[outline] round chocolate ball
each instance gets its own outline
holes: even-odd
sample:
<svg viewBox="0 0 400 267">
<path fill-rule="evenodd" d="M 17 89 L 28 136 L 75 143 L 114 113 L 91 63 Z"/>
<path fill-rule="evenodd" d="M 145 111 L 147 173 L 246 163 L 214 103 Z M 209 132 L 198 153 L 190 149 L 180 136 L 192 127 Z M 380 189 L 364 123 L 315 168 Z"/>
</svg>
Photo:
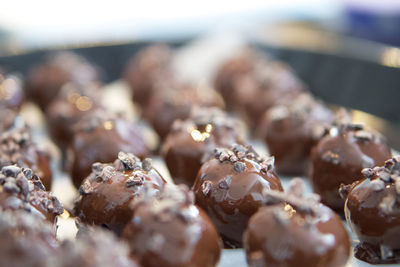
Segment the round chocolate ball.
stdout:
<svg viewBox="0 0 400 267">
<path fill-rule="evenodd" d="M 0 106 L 12 109 L 18 110 L 22 104 L 24 100 L 24 92 L 22 86 L 22 82 L 20 78 L 16 75 L 10 75 L 12 74 L 5 75 L 0 72 Z"/>
<path fill-rule="evenodd" d="M 267 144 L 270 154 L 275 156 L 275 166 L 278 173 L 285 175 L 305 175 L 309 169 L 311 149 L 323 135 L 326 129 L 330 128 L 334 119 L 333 113 L 320 102 L 316 100 L 308 93 L 303 93 L 293 99 L 283 101 L 279 104 L 271 108 L 265 113 L 262 121 L 257 128 L 260 136 Z"/>
<path fill-rule="evenodd" d="M 20 167 L 30 168 L 40 178 L 47 191 L 51 189 L 52 179 L 52 172 L 50 166 L 50 155 L 48 151 L 40 148 L 37 144 L 33 142 L 30 130 L 26 125 L 22 127 L 16 127 L 4 132 L 0 136 L 0 168 L 9 165 L 17 164 Z"/>
<path fill-rule="evenodd" d="M 113 164 L 106 164 L 96 163 L 92 165 L 92 172 L 83 182 L 79 189 L 80 195 L 75 204 L 73 212 L 79 219 L 79 221 L 86 224 L 103 226 L 111 230 L 119 235 L 132 216 L 133 212 L 130 203 L 143 189 L 145 185 L 149 185 L 156 190 L 160 189 L 165 182 L 161 175 L 152 167 L 150 158 L 142 160 L 129 153 L 119 152 L 117 161 L 116 159 Z"/>
<path fill-rule="evenodd" d="M 48 129 L 51 137 L 56 143 L 64 151 L 73 140 L 74 132 L 73 128 L 76 123 L 80 121 L 81 118 L 97 110 L 102 108 L 101 101 L 101 91 L 96 83 L 88 83 L 84 85 L 78 83 L 70 82 L 64 85 L 56 98 L 51 102 L 46 110 L 46 117 L 48 125 Z"/>
<path fill-rule="evenodd" d="M 250 147 L 244 147 L 240 145 L 234 145 L 231 149 L 223 148 L 217 148 L 214 154 L 215 157 L 204 163 L 199 171 L 193 187 L 196 199 L 196 203 L 207 212 L 220 234 L 227 248 L 233 248 L 242 247 L 242 236 L 249 219 L 258 209 L 262 204 L 262 193 L 264 189 L 283 191 L 282 186 L 274 171 L 273 162 L 273 158 L 265 158 L 261 157 Z"/>
<path fill-rule="evenodd" d="M 145 192 L 133 201 L 134 215 L 124 230 L 122 237 L 127 241 L 131 248 L 131 252 L 139 261 L 142 266 L 176 266 L 183 267 L 187 266 L 198 267 L 215 267 L 219 260 L 221 247 L 221 243 L 216 230 L 210 219 L 203 211 L 193 204 L 194 200 L 193 194 L 185 185 L 177 186 L 166 184 L 162 190 L 156 195 L 150 191 Z"/>
<path fill-rule="evenodd" d="M 282 98 L 291 98 L 304 91 L 304 85 L 287 65 L 282 62 L 272 61 L 268 59 L 260 53 L 255 51 L 246 51 L 242 54 L 238 54 L 238 58 L 234 58 L 222 66 L 217 75 L 216 82 L 216 88 L 223 95 L 227 103 L 232 103 L 231 107 L 243 116 L 245 120 L 250 126 L 255 127 L 261 119 L 264 112 L 274 105 Z M 241 63 L 244 66 L 238 67 Z"/>
<path fill-rule="evenodd" d="M 193 106 L 212 107 L 224 108 L 224 104 L 222 99 L 216 91 L 207 87 L 194 87 L 190 85 L 177 83 L 171 84 L 164 84 L 151 99 L 149 104 L 143 109 L 143 116 L 152 126 L 159 136 L 163 139 L 167 136 L 171 129 L 173 122 L 178 119 L 185 120 L 190 116 Z"/>
<path fill-rule="evenodd" d="M 74 138 L 71 147 L 71 176 L 76 189 L 80 186 L 82 181 L 90 174 L 92 164 L 96 162 L 113 162 L 120 151 L 126 151 L 134 154 L 140 158 L 144 158 L 149 153 L 147 145 L 144 138 L 141 126 L 128 120 L 122 116 L 105 112 L 100 110 L 90 114 L 82 119 L 76 124 Z"/>
<path fill-rule="evenodd" d="M 386 161 L 385 167 L 366 168 L 361 171 L 365 178 L 359 182 L 346 186 L 341 186 L 341 193 L 348 196 L 345 203 L 345 213 L 346 219 L 352 230 L 357 236 L 360 242 L 355 248 L 354 254 L 358 259 L 373 264 L 400 264 L 400 197 L 400 157 L 398 156 Z"/>
<path fill-rule="evenodd" d="M 261 207 L 250 219 L 249 223 L 243 238 L 247 261 L 250 266 L 314 267 L 324 266 L 329 267 L 340 267 L 346 266 L 350 253 L 350 245 L 349 236 L 339 216 L 334 213 L 331 209 L 324 205 L 320 204 L 315 196 L 308 197 L 304 197 L 301 191 L 301 185 L 298 181 L 292 185 L 286 193 L 268 190 L 265 195 L 268 206 Z"/>
<path fill-rule="evenodd" d="M 199 109 L 194 109 L 190 118 L 184 121 L 178 120 L 174 122 L 173 126 L 162 147 L 161 153 L 174 180 L 178 184 L 183 183 L 191 187 L 195 180 L 198 172 L 201 166 L 211 155 L 216 147 L 229 147 L 236 143 L 242 143 L 242 137 L 240 133 L 241 125 L 239 121 L 221 110 L 214 108 L 201 108 Z"/>
<path fill-rule="evenodd" d="M 37 103 L 43 111 L 48 105 L 57 95 L 62 86 L 67 82 L 72 81 L 84 84 L 92 82 L 99 82 L 99 74 L 95 67 L 84 58 L 72 52 L 58 52 L 60 53 L 49 54 L 44 61 L 30 70 L 25 87 L 28 98 Z"/>
<path fill-rule="evenodd" d="M 50 193 L 46 191 L 39 177 L 29 168 L 21 168 L 14 165 L 2 167 L 0 175 L 0 205 L 3 210 L 23 210 L 29 213 L 35 214 L 43 219 L 47 219 L 50 223 L 56 223 L 57 215 L 63 214 L 64 210 L 58 199 Z"/>
<path fill-rule="evenodd" d="M 134 259 L 129 256 L 129 248 L 125 243 L 120 241 L 111 233 L 100 228 L 96 228 L 83 232 L 81 231 L 76 241 L 66 240 L 63 242 L 55 255 L 47 260 L 47 266 L 72 267 L 72 266 L 89 267 L 106 267 L 110 266 L 121 267 L 138 267 L 140 266 Z"/>
<path fill-rule="evenodd" d="M 50 223 L 42 220 L 33 214 L 28 214 L 22 210 L 16 211 L 4 210 L 0 208 L 0 241 L 1 245 L 0 256 L 0 266 L 16 267 L 25 266 L 33 267 L 36 266 L 46 266 L 45 264 L 46 260 L 57 252 L 58 246 L 55 235 L 54 228 Z"/>
<path fill-rule="evenodd" d="M 361 171 L 362 169 L 379 165 L 383 165 L 385 161 L 391 157 L 391 150 L 384 140 L 379 134 L 372 130 L 365 129 L 362 124 L 341 124 L 332 127 L 329 131 L 318 143 L 312 150 L 311 157 L 311 173 L 310 177 L 313 188 L 315 192 L 321 195 L 322 204 L 323 203 L 339 213 L 343 213 L 344 201 L 339 195 L 338 191 L 341 183 L 346 184 L 350 184 L 362 178 Z"/>
<path fill-rule="evenodd" d="M 124 79 L 128 84 L 132 91 L 133 95 L 133 100 L 142 107 L 146 107 L 154 93 L 159 89 L 159 83 L 165 83 L 166 80 L 171 80 L 172 72 L 171 66 L 172 62 L 172 52 L 167 45 L 159 44 L 146 47 L 137 53 L 129 62 L 125 70 Z"/>
</svg>

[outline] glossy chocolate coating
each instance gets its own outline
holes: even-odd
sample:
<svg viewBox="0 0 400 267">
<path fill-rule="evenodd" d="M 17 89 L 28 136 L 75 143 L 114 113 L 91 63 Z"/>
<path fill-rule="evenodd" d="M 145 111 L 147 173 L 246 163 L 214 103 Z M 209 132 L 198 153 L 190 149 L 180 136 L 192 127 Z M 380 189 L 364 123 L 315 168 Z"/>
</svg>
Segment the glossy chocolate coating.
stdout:
<svg viewBox="0 0 400 267">
<path fill-rule="evenodd" d="M 82 84 L 70 82 L 64 85 L 56 98 L 51 102 L 46 110 L 46 117 L 48 125 L 48 129 L 51 136 L 58 146 L 64 150 L 69 146 L 73 139 L 74 133 L 73 127 L 82 117 L 87 116 L 95 110 L 102 108 L 100 97 L 101 92 L 96 83 L 82 85 Z"/>
<path fill-rule="evenodd" d="M 17 211 L 5 211 L 0 208 L 0 242 L 1 246 L 0 253 L 0 266 L 15 267 L 25 266 L 29 267 L 44 266 L 47 258 L 55 254 L 58 248 L 58 245 L 55 236 L 54 227 L 49 223 L 42 220 L 33 214 L 29 214 L 21 210 Z"/>
<path fill-rule="evenodd" d="M 360 242 L 355 249 L 355 256 L 359 259 L 374 264 L 381 264 L 400 263 L 400 205 L 400 157 L 396 157 L 385 162 L 385 167 L 376 167 L 372 169 L 369 168 L 362 171 L 365 177 L 361 182 L 353 184 L 347 197 L 345 204 L 345 213 L 346 219 L 352 230 L 357 236 Z"/>
<path fill-rule="evenodd" d="M 2 133 L 0 137 L 0 168 L 9 165 L 17 164 L 20 167 L 24 167 L 32 169 L 35 174 L 39 176 L 46 190 L 50 190 L 52 182 L 52 172 L 50 166 L 50 154 L 46 151 L 39 148 L 38 145 L 33 142 L 30 130 L 27 126 L 21 127 L 23 128 L 16 127 Z"/>
<path fill-rule="evenodd" d="M 133 100 L 142 107 L 146 107 L 155 92 L 160 89 L 159 83 L 165 83 L 165 81 L 171 79 L 172 73 L 171 66 L 172 52 L 168 46 L 160 44 L 149 46 L 138 52 L 130 61 L 127 66 L 124 74 L 124 78 L 132 90 L 133 96 Z"/>
<path fill-rule="evenodd" d="M 72 161 L 71 174 L 75 187 L 79 188 L 83 179 L 87 177 L 90 173 L 92 164 L 96 162 L 113 162 L 120 151 L 125 151 L 134 154 L 140 158 L 144 158 L 149 152 L 142 133 L 142 128 L 134 122 L 129 121 L 123 117 L 99 111 L 91 114 L 84 118 L 82 118 L 75 128 L 76 132 L 71 147 L 73 157 Z"/>
<path fill-rule="evenodd" d="M 20 78 L 18 76 L 14 75 L 5 75 L 0 72 L 0 106 L 12 109 L 16 109 L 17 110 L 22 105 L 24 98 L 24 92 L 22 86 L 22 82 Z"/>
<path fill-rule="evenodd" d="M 339 216 L 326 206 L 320 203 L 318 195 L 304 196 L 303 183 L 300 177 L 292 180 L 286 193 L 269 190 L 264 191 L 264 199 L 266 206 L 262 207 L 250 218 L 249 223 L 243 238 L 244 245 L 249 266 L 316 267 L 322 266 L 333 267 L 345 266 L 349 258 L 350 252 L 350 243 L 349 236 Z"/>
<path fill-rule="evenodd" d="M 215 84 L 216 89 L 223 95 L 224 99 L 230 107 L 241 114 L 249 124 L 254 128 L 261 119 L 264 112 L 277 103 L 277 101 L 283 98 L 291 98 L 297 95 L 304 90 L 304 85 L 295 75 L 289 67 L 281 62 L 268 60 L 265 56 L 255 51 L 247 50 L 225 63 L 218 72 Z"/>
<path fill-rule="evenodd" d="M 120 152 L 116 161 L 112 164 L 106 164 L 96 163 L 92 165 L 92 172 L 83 182 L 79 190 L 80 195 L 75 204 L 73 212 L 79 219 L 84 224 L 104 226 L 119 235 L 122 231 L 127 222 L 131 219 L 133 212 L 130 203 L 143 189 L 145 185 L 149 185 L 158 190 L 166 182 L 161 176 L 151 165 L 151 159 L 145 159 L 143 162 L 139 159 L 131 154 Z"/>
<path fill-rule="evenodd" d="M 254 150 L 236 144 L 231 150 L 223 148 L 215 150 L 215 158 L 211 159 L 202 165 L 194 184 L 193 189 L 196 199 L 196 204 L 205 210 L 212 220 L 224 242 L 225 246 L 229 248 L 242 247 L 242 235 L 247 226 L 248 220 L 258 209 L 262 204 L 262 192 L 266 189 L 283 191 L 280 181 L 273 170 L 273 158 L 263 158 L 258 156 Z"/>
<path fill-rule="evenodd" d="M 268 110 L 265 114 L 263 120 L 260 124 L 258 130 L 260 137 L 267 143 L 270 154 L 275 156 L 275 166 L 278 173 L 285 175 L 305 175 L 309 167 L 311 149 L 323 135 L 325 130 L 330 127 L 333 122 L 333 113 L 320 102 L 313 99 L 311 95 L 304 93 L 289 101 L 284 101 Z"/>
<path fill-rule="evenodd" d="M 335 126 L 330 129 L 327 135 L 324 136 L 312 150 L 311 157 L 312 164 L 310 178 L 315 192 L 321 195 L 322 202 L 339 213 L 343 213 L 344 201 L 339 195 L 338 191 L 341 183 L 346 184 L 350 184 L 362 178 L 361 171 L 364 168 L 371 167 L 384 164 L 385 160 L 391 158 L 391 149 L 379 134 L 370 130 L 364 129 L 363 125 L 355 124 L 340 124 L 339 126 Z"/>
<path fill-rule="evenodd" d="M 75 242 L 67 239 L 61 244 L 57 254 L 47 260 L 47 266 L 72 267 L 72 266 L 87 267 L 107 267 L 111 266 L 120 267 L 139 267 L 140 265 L 129 256 L 129 248 L 125 243 L 120 241 L 110 232 L 99 228 L 90 228 L 92 229 L 80 233 Z"/>
<path fill-rule="evenodd" d="M 46 191 L 39 177 L 33 173 L 31 169 L 18 167 L 15 165 L 2 167 L 0 175 L 0 206 L 5 210 L 22 210 L 37 215 L 43 219 L 47 219 L 50 223 L 56 223 L 56 216 L 62 214 L 64 210 L 58 199 L 50 193 Z"/>
<path fill-rule="evenodd" d="M 209 267 L 216 266 L 219 260 L 221 247 L 221 242 L 214 226 L 206 214 L 199 208 L 193 204 L 193 194 L 185 185 L 177 186 L 167 184 L 159 194 L 155 196 L 151 193 L 147 192 L 133 201 L 133 205 L 135 212 L 133 217 L 127 225 L 123 233 L 123 238 L 130 244 L 131 252 L 143 266 L 171 266 L 182 267 L 186 266 L 199 267 Z"/>
<path fill-rule="evenodd" d="M 167 136 L 171 129 L 173 122 L 178 119 L 185 120 L 190 116 L 193 106 L 210 107 L 216 107 L 223 108 L 224 104 L 222 99 L 217 92 L 212 89 L 205 87 L 195 87 L 178 83 L 169 84 L 165 82 L 160 89 L 153 96 L 150 101 L 149 105 L 144 108 L 143 112 L 143 116 L 152 126 L 157 133 L 163 140 Z"/>
<path fill-rule="evenodd" d="M 93 65 L 92 65 L 84 58 L 76 54 L 69 52 L 61 52 L 50 55 L 48 55 L 46 60 L 41 63 L 30 70 L 25 87 L 28 97 L 39 105 L 44 111 L 49 103 L 57 96 L 59 91 L 64 84 L 70 81 L 72 81 L 84 84 L 99 80 L 99 76 L 98 72 Z"/>
<path fill-rule="evenodd" d="M 167 137 L 162 147 L 161 153 L 166 163 L 170 173 L 176 184 L 184 183 L 191 188 L 196 178 L 198 172 L 201 166 L 212 154 L 216 147 L 230 147 L 236 143 L 242 143 L 242 138 L 240 135 L 240 122 L 236 119 L 223 112 L 224 111 L 214 108 L 203 108 L 193 110 L 191 117 L 183 122 L 179 120 L 175 121 L 171 131 Z"/>
</svg>

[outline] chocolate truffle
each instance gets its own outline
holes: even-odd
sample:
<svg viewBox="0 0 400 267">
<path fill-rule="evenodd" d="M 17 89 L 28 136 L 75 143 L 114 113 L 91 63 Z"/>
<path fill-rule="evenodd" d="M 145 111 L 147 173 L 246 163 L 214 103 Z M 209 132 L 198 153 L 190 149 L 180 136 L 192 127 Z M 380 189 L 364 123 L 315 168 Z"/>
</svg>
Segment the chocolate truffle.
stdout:
<svg viewBox="0 0 400 267">
<path fill-rule="evenodd" d="M 349 258 L 350 252 L 350 245 L 349 236 L 339 216 L 326 206 L 319 203 L 319 197 L 312 195 L 308 197 L 303 196 L 301 180 L 296 178 L 291 184 L 287 193 L 265 190 L 265 201 L 267 206 L 261 207 L 250 219 L 245 233 L 243 237 L 247 260 L 249 266 L 316 267 L 322 266 L 327 267 L 338 267 L 345 266 Z"/>
<path fill-rule="evenodd" d="M 39 177 L 29 168 L 21 168 L 14 165 L 2 167 L 0 175 L 0 206 L 5 210 L 23 210 L 29 213 L 35 214 L 52 223 L 56 223 L 57 216 L 63 213 L 64 209 L 58 199 L 50 193 L 46 191 Z"/>
<path fill-rule="evenodd" d="M 76 124 L 74 138 L 71 147 L 71 177 L 76 188 L 79 188 L 83 179 L 87 177 L 90 173 L 92 164 L 96 162 L 113 162 L 120 151 L 126 151 L 134 154 L 140 158 L 144 158 L 149 153 L 147 145 L 144 138 L 141 126 L 128 120 L 120 115 L 103 112 L 99 110 L 88 115 L 83 118 Z"/>
<path fill-rule="evenodd" d="M 80 233 L 76 241 L 66 240 L 61 244 L 57 254 L 47 260 L 47 266 L 72 267 L 72 266 L 87 267 L 107 267 L 111 266 L 120 267 L 139 267 L 139 264 L 129 257 L 129 249 L 127 245 L 119 240 L 111 233 L 100 228 L 95 228 Z"/>
<path fill-rule="evenodd" d="M 400 162 L 400 157 L 398 156 L 385 162 L 385 166 L 381 167 L 367 168 L 362 170 L 364 179 L 351 185 L 341 187 L 341 192 L 344 196 L 348 194 L 345 204 L 345 213 L 346 219 L 352 230 L 357 236 L 360 242 L 355 248 L 355 256 L 359 259 L 372 264 L 383 264 L 400 263 Z"/>
<path fill-rule="evenodd" d="M 203 108 L 193 110 L 191 117 L 184 121 L 178 120 L 174 122 L 173 126 L 162 147 L 161 153 L 176 184 L 183 183 L 191 187 L 201 166 L 212 154 L 216 147 L 230 147 L 236 143 L 242 143 L 242 139 L 239 132 L 240 126 L 240 122 L 217 108 Z"/>
<path fill-rule="evenodd" d="M 67 82 L 72 81 L 83 84 L 91 82 L 99 82 L 99 74 L 95 67 L 84 58 L 74 53 L 68 52 L 59 52 L 47 56 L 47 58 L 40 64 L 31 69 L 28 75 L 25 88 L 28 97 L 39 105 L 42 110 L 45 110 L 47 106 L 57 95 L 62 86 Z"/>
<path fill-rule="evenodd" d="M 52 182 L 52 172 L 50 166 L 50 155 L 48 151 L 39 148 L 37 144 L 33 142 L 30 130 L 26 125 L 22 127 L 16 127 L 2 133 L 0 137 L 0 168 L 9 165 L 17 164 L 20 167 L 24 167 L 32 169 L 35 174 L 39 176 L 46 190 L 50 190 Z"/>
<path fill-rule="evenodd" d="M 131 89 L 133 94 L 133 100 L 142 107 L 146 107 L 154 93 L 159 89 L 159 83 L 165 83 L 166 80 L 170 80 L 172 75 L 171 65 L 172 57 L 172 52 L 167 45 L 158 44 L 146 47 L 140 51 L 131 59 L 126 68 L 124 75 L 124 80 L 127 82 Z"/>
<path fill-rule="evenodd" d="M 262 122 L 258 125 L 258 130 L 260 137 L 267 143 L 270 154 L 275 156 L 275 166 L 278 173 L 285 175 L 305 175 L 309 167 L 311 149 L 323 135 L 326 129 L 330 128 L 334 118 L 333 113 L 320 102 L 316 100 L 308 93 L 302 93 L 293 99 L 284 101 L 268 110 L 264 115 Z"/>
<path fill-rule="evenodd" d="M 0 208 L 0 242 L 1 246 L 0 253 L 0 266 L 15 267 L 25 266 L 29 267 L 44 266 L 47 258 L 54 255 L 59 247 L 56 241 L 53 225 L 42 220 L 33 214 L 28 214 L 23 211 L 5 211 Z"/>
<path fill-rule="evenodd" d="M 215 157 L 204 163 L 199 171 L 193 187 L 196 199 L 196 204 L 205 210 L 213 221 L 223 240 L 226 248 L 231 248 L 242 247 L 242 236 L 249 219 L 258 209 L 262 204 L 262 193 L 264 189 L 283 191 L 280 181 L 274 171 L 273 158 L 267 158 L 261 157 L 250 147 L 244 147 L 240 145 L 234 145 L 232 149 L 222 148 L 216 149 L 214 155 Z"/>
<path fill-rule="evenodd" d="M 24 94 L 22 86 L 22 81 L 18 76 L 14 75 L 5 75 L 0 72 L 0 106 L 12 109 L 18 110 L 22 104 L 24 99 Z"/>
<path fill-rule="evenodd" d="M 315 192 L 321 195 L 321 202 L 338 212 L 343 214 L 344 200 L 340 198 L 338 191 L 341 183 L 345 184 L 349 184 L 362 178 L 361 171 L 362 169 L 384 164 L 385 160 L 391 158 L 391 150 L 379 133 L 372 130 L 365 129 L 364 125 L 347 123 L 349 124 L 340 124 L 332 127 L 329 131 L 318 143 L 312 150 L 311 157 L 311 172 L 310 177 L 313 188 Z"/>
<path fill-rule="evenodd" d="M 283 98 L 291 98 L 297 95 L 304 90 L 304 85 L 296 76 L 288 66 L 282 62 L 274 61 L 268 59 L 260 52 L 250 50 L 246 50 L 222 65 L 217 74 L 215 84 L 216 89 L 223 95 L 224 99 L 230 107 L 241 114 L 249 124 L 250 126 L 255 127 L 262 117 L 263 113 L 275 104 L 279 100 Z"/>
<path fill-rule="evenodd" d="M 100 96 L 102 95 L 96 83 L 88 83 L 84 85 L 77 83 L 69 82 L 63 86 L 57 97 L 51 102 L 46 110 L 46 115 L 49 132 L 52 138 L 61 149 L 65 150 L 72 141 L 74 133 L 73 126 L 83 117 L 97 109 L 101 109 L 102 108 Z"/>
<path fill-rule="evenodd" d="M 116 159 L 113 164 L 108 164 L 94 163 L 92 166 L 92 172 L 83 182 L 79 189 L 79 197 L 75 204 L 73 212 L 79 219 L 83 223 L 103 226 L 119 234 L 121 233 L 123 228 L 131 218 L 133 213 L 130 203 L 143 189 L 144 185 L 149 185 L 157 191 L 165 182 L 161 175 L 151 166 L 151 160 L 147 158 L 142 161 L 130 153 L 119 152 L 117 161 Z"/>
<path fill-rule="evenodd" d="M 123 237 L 128 243 L 131 249 L 131 253 L 138 259 L 141 265 L 150 267 L 155 266 L 176 266 L 183 267 L 187 266 L 196 267 L 211 267 L 216 266 L 219 260 L 221 247 L 221 243 L 216 230 L 210 219 L 203 211 L 193 204 L 194 200 L 193 192 L 183 185 L 178 186 L 166 184 L 159 194 L 154 195 L 151 190 L 145 191 L 133 201 L 134 215 L 124 230 Z"/>
<path fill-rule="evenodd" d="M 216 91 L 207 87 L 194 87 L 190 85 L 187 85 L 176 83 L 172 85 L 168 84 L 162 84 L 163 87 L 152 97 L 148 106 L 143 111 L 143 117 L 147 120 L 162 139 L 165 139 L 170 130 L 172 125 L 175 120 L 179 119 L 183 120 L 189 118 L 193 106 L 212 107 L 224 108 L 224 104 L 222 99 Z"/>
</svg>

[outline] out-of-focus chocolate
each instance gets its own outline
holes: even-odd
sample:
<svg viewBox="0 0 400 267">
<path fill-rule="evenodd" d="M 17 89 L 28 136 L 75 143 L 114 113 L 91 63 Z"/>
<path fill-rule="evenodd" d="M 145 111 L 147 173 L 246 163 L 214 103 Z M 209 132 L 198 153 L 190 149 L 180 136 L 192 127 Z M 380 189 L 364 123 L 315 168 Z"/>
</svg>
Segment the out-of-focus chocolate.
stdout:
<svg viewBox="0 0 400 267">
<path fill-rule="evenodd" d="M 133 212 L 130 203 L 143 189 L 145 185 L 150 185 L 154 190 L 159 190 L 165 182 L 161 175 L 151 166 L 151 160 L 147 158 L 142 161 L 135 156 L 129 153 L 119 152 L 117 161 L 116 159 L 113 164 L 108 164 L 94 163 L 92 166 L 92 172 L 83 182 L 79 189 L 80 196 L 76 202 L 73 212 L 81 222 L 86 224 L 103 226 L 113 231 L 119 235 L 132 216 Z"/>
<path fill-rule="evenodd" d="M 29 213 L 32 213 L 41 217 L 42 218 L 47 220 L 52 223 L 56 223 L 57 216 L 63 213 L 64 209 L 58 199 L 50 193 L 46 191 L 39 177 L 29 168 L 21 168 L 15 165 L 2 167 L 0 175 L 0 206 L 5 210 L 23 210 Z"/>
<path fill-rule="evenodd" d="M 71 81 L 82 84 L 85 84 L 93 82 L 99 82 L 99 74 L 96 68 L 84 58 L 72 52 L 59 52 L 48 56 L 43 62 L 31 69 L 28 75 L 25 88 L 28 97 L 39 105 L 42 110 L 45 110 L 48 105 L 58 94 L 59 91 L 64 84 Z"/>
<path fill-rule="evenodd" d="M 29 267 L 44 266 L 47 259 L 56 253 L 58 246 L 55 235 L 54 228 L 50 223 L 43 221 L 33 214 L 28 214 L 21 210 L 16 211 L 4 210 L 0 208 L 0 242 L 1 246 L 0 253 L 0 266 L 14 267 L 27 266 Z"/>
<path fill-rule="evenodd" d="M 248 220 L 258 209 L 262 204 L 262 193 L 264 189 L 283 191 L 280 181 L 274 171 L 273 158 L 267 158 L 261 157 L 250 147 L 244 147 L 240 145 L 234 145 L 231 149 L 223 148 L 217 148 L 214 154 L 215 157 L 204 163 L 199 171 L 193 187 L 196 199 L 196 204 L 205 210 L 213 221 L 223 240 L 226 247 L 231 248 L 242 247 L 242 235 L 247 226 Z"/>
<path fill-rule="evenodd" d="M 160 44 L 149 46 L 138 52 L 130 61 L 127 66 L 124 74 L 124 78 L 132 90 L 133 96 L 133 100 L 143 108 L 149 104 L 150 100 L 156 91 L 160 90 L 160 83 L 162 84 L 171 79 L 173 74 L 171 68 L 172 52 L 168 46 Z"/>
<path fill-rule="evenodd" d="M 339 216 L 326 206 L 319 203 L 317 194 L 305 197 L 302 190 L 302 183 L 301 179 L 294 179 L 286 193 L 266 190 L 264 195 L 267 206 L 261 208 L 250 218 L 248 226 L 243 237 L 247 260 L 249 266 L 316 267 L 322 266 L 331 267 L 342 267 L 346 265 L 350 254 L 350 245 L 349 236 Z"/>
<path fill-rule="evenodd" d="M 83 85 L 78 83 L 69 82 L 64 85 L 56 98 L 51 102 L 46 110 L 46 115 L 49 133 L 53 139 L 61 149 L 65 150 L 72 141 L 74 134 L 73 126 L 83 117 L 97 109 L 102 109 L 101 100 L 101 92 L 98 87 L 97 83 L 88 83 Z"/>
<path fill-rule="evenodd" d="M 133 154 L 143 159 L 149 152 L 143 136 L 142 128 L 137 124 L 128 120 L 122 116 L 105 112 L 100 110 L 90 114 L 82 119 L 76 124 L 74 138 L 71 147 L 72 162 L 71 165 L 71 174 L 73 182 L 76 188 L 79 188 L 83 179 L 87 177 L 91 171 L 92 164 L 96 162 L 113 162 L 120 151 L 125 151 Z"/>
<path fill-rule="evenodd" d="M 383 165 L 385 161 L 391 157 L 391 150 L 380 134 L 372 130 L 365 129 L 364 125 L 347 123 L 345 124 L 340 124 L 331 128 L 312 150 L 311 157 L 311 173 L 310 178 L 315 192 L 321 195 L 322 203 L 330 207 L 339 213 L 343 213 L 344 204 L 344 200 L 340 198 L 338 191 L 341 183 L 346 184 L 350 184 L 362 178 L 361 171 L 362 169 L 379 165 Z"/>
<path fill-rule="evenodd" d="M 1 117 L 0 124 L 0 134 L 15 127 L 19 128 L 24 125 L 25 125 L 25 123 L 23 119 L 19 114 L 18 112 L 13 109 L 10 109 L 6 107 L 0 105 L 0 119 Z"/>
<path fill-rule="evenodd" d="M 2 74 L 0 70 L 0 106 L 7 108 L 18 110 L 22 104 L 24 100 L 24 92 L 22 87 L 22 83 L 21 79 L 17 76 L 8 74 L 9 75 Z"/>
<path fill-rule="evenodd" d="M 240 121 L 230 116 L 226 113 L 216 108 L 197 108 L 192 111 L 190 118 L 184 121 L 178 120 L 174 122 L 173 126 L 162 147 L 161 152 L 172 177 L 177 184 L 183 183 L 191 187 L 202 164 L 211 157 L 213 152 L 216 147 L 230 147 L 236 143 L 242 143 L 243 137 L 240 132 L 241 126 Z"/>
<path fill-rule="evenodd" d="M 221 93 L 229 108 L 239 112 L 252 127 L 255 127 L 261 119 L 264 112 L 277 103 L 277 101 L 283 98 L 291 98 L 297 95 L 304 90 L 304 85 L 295 75 L 288 66 L 281 62 L 268 60 L 263 54 L 253 50 L 245 50 L 240 53 L 223 64 L 220 68 L 216 76 L 215 83 L 215 88 Z"/>
<path fill-rule="evenodd" d="M 75 242 L 67 239 L 62 243 L 54 256 L 49 258 L 46 262 L 46 266 L 73 267 L 71 266 L 88 267 L 107 267 L 111 266 L 120 267 L 138 267 L 140 266 L 134 259 L 129 256 L 129 249 L 127 245 L 119 240 L 111 233 L 105 230 L 96 227 L 80 233 Z"/>
<path fill-rule="evenodd" d="M 221 243 L 216 230 L 210 219 L 201 209 L 194 205 L 194 197 L 192 192 L 184 185 L 176 186 L 166 184 L 160 192 L 155 194 L 150 190 L 145 191 L 133 201 L 134 215 L 124 230 L 123 237 L 129 244 L 131 249 L 131 253 L 136 257 L 143 266 L 176 266 L 183 267 L 187 266 L 198 267 L 211 267 L 216 266 L 219 260 L 221 247 Z"/>
<path fill-rule="evenodd" d="M 224 102 L 218 93 L 212 89 L 207 87 L 194 87 L 190 85 L 185 85 L 177 83 L 170 84 L 166 83 L 154 94 L 149 103 L 143 110 L 143 117 L 150 123 L 161 138 L 163 140 L 167 136 L 171 129 L 173 122 L 178 119 L 185 120 L 190 116 L 192 108 L 195 106 L 208 107 L 215 107 L 224 108 Z"/>
<path fill-rule="evenodd" d="M 52 172 L 50 166 L 50 154 L 45 150 L 39 148 L 37 144 L 32 141 L 30 130 L 27 126 L 15 127 L 0 134 L 0 168 L 9 165 L 17 164 L 20 167 L 24 167 L 32 169 L 35 174 L 39 176 L 46 190 L 50 190 L 52 182 Z"/>
<path fill-rule="evenodd" d="M 385 162 L 384 167 L 367 168 L 362 170 L 364 179 L 351 185 L 341 186 L 341 194 L 347 197 L 345 204 L 345 213 L 346 219 L 352 230 L 357 236 L 360 242 L 355 248 L 355 256 L 359 259 L 372 264 L 387 264 L 400 263 L 400 168 L 400 157 L 398 156 Z"/>
<path fill-rule="evenodd" d="M 271 155 L 274 155 L 276 169 L 278 173 L 286 175 L 305 175 L 309 167 L 311 149 L 318 141 L 332 124 L 334 119 L 333 113 L 320 102 L 316 100 L 308 93 L 303 93 L 292 99 L 283 101 L 279 104 L 271 108 L 265 113 L 262 121 L 258 127 L 258 131 L 261 138 L 265 140 Z"/>
</svg>

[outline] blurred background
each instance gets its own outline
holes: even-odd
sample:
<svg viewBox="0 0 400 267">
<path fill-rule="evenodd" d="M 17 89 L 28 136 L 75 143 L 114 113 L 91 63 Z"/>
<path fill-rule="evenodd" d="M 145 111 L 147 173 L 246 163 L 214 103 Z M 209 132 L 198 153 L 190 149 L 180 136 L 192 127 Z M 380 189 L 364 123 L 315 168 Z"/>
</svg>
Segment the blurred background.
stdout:
<svg viewBox="0 0 400 267">
<path fill-rule="evenodd" d="M 77 49 L 106 70 L 108 82 L 118 78 L 128 56 L 132 51 L 130 44 L 157 41 L 169 42 L 178 46 L 196 38 L 213 35 L 219 36 L 219 40 L 230 40 L 233 34 L 264 49 L 274 57 L 288 62 L 307 84 L 315 95 L 330 103 L 362 110 L 381 117 L 392 122 L 395 127 L 400 127 L 400 109 L 398 103 L 400 95 L 400 51 L 397 47 L 400 43 L 400 0 L 288 0 L 272 1 L 258 0 L 236 1 L 185 1 L 181 0 L 159 1 L 125 1 L 121 0 L 105 1 L 57 1 L 43 0 L 29 1 L 16 0 L 3 2 L 0 11 L 0 63 L 11 69 L 24 70 L 35 57 L 27 52 L 58 48 Z"/>
</svg>

